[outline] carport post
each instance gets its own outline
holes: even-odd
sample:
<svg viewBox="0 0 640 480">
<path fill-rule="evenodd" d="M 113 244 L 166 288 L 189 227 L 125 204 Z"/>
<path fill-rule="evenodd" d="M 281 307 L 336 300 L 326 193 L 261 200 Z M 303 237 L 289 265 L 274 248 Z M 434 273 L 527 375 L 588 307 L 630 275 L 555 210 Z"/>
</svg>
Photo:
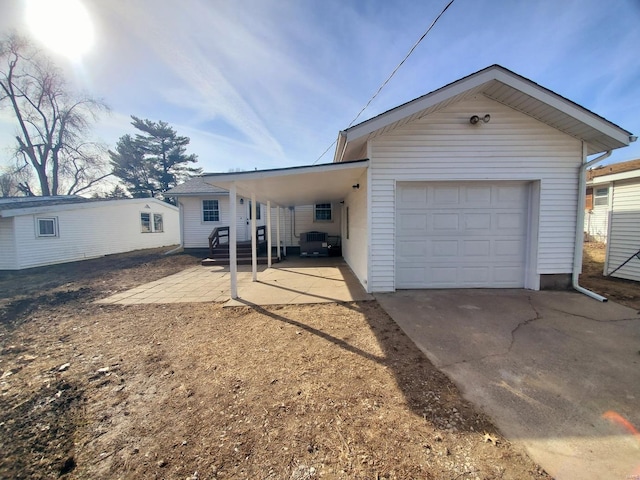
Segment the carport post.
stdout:
<svg viewBox="0 0 640 480">
<path fill-rule="evenodd" d="M 251 233 L 252 255 L 252 281 L 255 282 L 257 281 L 257 243 L 256 220 L 256 203 L 255 194 L 256 193 L 252 192 L 251 197 Z"/>
<path fill-rule="evenodd" d="M 268 268 L 271 268 L 272 264 L 272 240 L 271 217 L 271 203 L 268 199 L 267 204 L 267 248 Z"/>
<path fill-rule="evenodd" d="M 230 218 L 229 235 L 229 251 L 230 273 L 230 293 L 231 299 L 235 299 L 238 297 L 237 290 L 237 236 L 236 217 L 237 213 L 236 198 L 236 185 L 235 182 L 231 184 L 229 191 Z"/>
<path fill-rule="evenodd" d="M 277 243 L 277 258 L 279 262 L 281 260 L 280 243 L 280 210 L 281 210 L 280 206 L 277 206 L 276 211 L 276 217 L 277 225 L 276 229 Z"/>
</svg>

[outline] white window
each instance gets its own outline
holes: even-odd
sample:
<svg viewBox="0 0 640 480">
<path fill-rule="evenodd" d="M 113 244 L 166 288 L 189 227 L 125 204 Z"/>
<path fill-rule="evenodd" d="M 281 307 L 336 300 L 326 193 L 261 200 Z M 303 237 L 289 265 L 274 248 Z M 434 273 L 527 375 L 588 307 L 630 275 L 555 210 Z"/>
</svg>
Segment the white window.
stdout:
<svg viewBox="0 0 640 480">
<path fill-rule="evenodd" d="M 256 220 L 260 220 L 261 218 L 261 205 L 258 201 L 256 204 Z M 251 201 L 249 201 L 249 219 L 252 219 L 252 214 Z"/>
<path fill-rule="evenodd" d="M 141 222 L 141 232 L 144 233 L 148 233 L 152 232 L 151 221 L 151 214 L 149 213 L 142 213 L 140 214 Z"/>
<path fill-rule="evenodd" d="M 216 222 L 220 221 L 219 210 L 219 205 L 218 200 L 203 200 L 202 202 L 203 222 Z"/>
<path fill-rule="evenodd" d="M 594 205 L 597 206 L 608 205 L 609 188 L 607 187 L 603 187 L 605 188 L 599 188 L 595 189 L 594 200 Z"/>
<path fill-rule="evenodd" d="M 331 203 L 321 203 L 315 205 L 315 221 L 332 221 L 332 207 Z"/>
<path fill-rule="evenodd" d="M 153 216 L 153 231 L 156 232 L 163 232 L 163 216 L 162 214 L 154 213 Z"/>
<path fill-rule="evenodd" d="M 57 217 L 51 217 L 49 218 L 37 218 L 37 237 L 55 237 L 58 235 L 57 222 Z"/>
<path fill-rule="evenodd" d="M 156 213 L 150 213 L 144 212 L 140 214 L 141 226 L 141 233 L 159 233 L 163 232 L 163 215 Z"/>
</svg>

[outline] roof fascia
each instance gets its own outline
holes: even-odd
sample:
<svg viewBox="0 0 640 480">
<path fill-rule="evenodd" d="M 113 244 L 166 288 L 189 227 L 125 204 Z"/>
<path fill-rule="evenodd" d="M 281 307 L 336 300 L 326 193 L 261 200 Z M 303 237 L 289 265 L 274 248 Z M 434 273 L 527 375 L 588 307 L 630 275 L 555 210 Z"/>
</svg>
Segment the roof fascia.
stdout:
<svg viewBox="0 0 640 480">
<path fill-rule="evenodd" d="M 614 125 L 605 119 L 589 111 L 583 107 L 523 77 L 501 69 L 495 69 L 495 79 L 524 93 L 566 114 L 616 140 L 628 146 L 630 142 L 629 138 L 630 132 Z"/>
<path fill-rule="evenodd" d="M 640 178 L 640 169 L 631 170 L 631 171 L 616 173 L 594 177 L 589 183 L 593 184 L 593 185 L 631 179 Z"/>
<path fill-rule="evenodd" d="M 345 131 L 346 137 L 346 141 L 352 141 L 365 136 L 423 110 L 433 106 L 481 85 L 494 79 L 495 75 L 493 73 L 497 67 L 492 67 L 461 79 L 453 83 L 425 95 L 353 127 Z"/>
<path fill-rule="evenodd" d="M 213 179 L 217 178 L 231 182 L 238 181 L 262 179 L 295 174 L 313 173 L 315 171 L 326 171 L 324 172 L 360 167 L 368 165 L 369 159 L 360 160 L 345 162 L 316 165 L 310 165 L 293 167 L 276 169 L 240 172 L 213 174 L 208 174 L 204 175 L 205 180 L 210 182 Z"/>
<path fill-rule="evenodd" d="M 615 125 L 569 100 L 525 78 L 498 65 L 494 65 L 443 87 L 355 126 L 345 131 L 347 142 L 359 139 L 387 126 L 467 91 L 493 80 L 498 81 L 522 92 L 576 119 L 625 145 L 629 145 L 629 132 Z"/>
</svg>

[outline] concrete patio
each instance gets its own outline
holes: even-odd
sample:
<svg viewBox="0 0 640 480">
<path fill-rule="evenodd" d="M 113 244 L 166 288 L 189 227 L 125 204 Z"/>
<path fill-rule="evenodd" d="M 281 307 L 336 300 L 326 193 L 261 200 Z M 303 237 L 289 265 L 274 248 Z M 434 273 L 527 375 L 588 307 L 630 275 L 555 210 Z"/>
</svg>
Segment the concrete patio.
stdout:
<svg viewBox="0 0 640 480">
<path fill-rule="evenodd" d="M 344 302 L 374 299 L 367 293 L 342 258 L 289 258 L 283 262 L 275 264 L 270 268 L 259 266 L 257 283 L 252 281 L 251 266 L 238 266 L 238 299 L 230 300 L 230 278 L 228 266 L 196 266 L 175 274 L 99 300 L 97 303 L 126 305 L 168 303 L 213 302 L 227 302 L 225 306 L 256 305 L 279 305 Z"/>
</svg>

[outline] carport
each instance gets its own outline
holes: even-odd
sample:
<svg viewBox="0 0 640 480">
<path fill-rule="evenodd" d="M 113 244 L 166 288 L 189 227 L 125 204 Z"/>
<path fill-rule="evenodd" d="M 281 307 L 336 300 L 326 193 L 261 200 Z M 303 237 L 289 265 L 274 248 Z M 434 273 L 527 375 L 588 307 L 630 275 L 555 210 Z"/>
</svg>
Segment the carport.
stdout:
<svg viewBox="0 0 640 480">
<path fill-rule="evenodd" d="M 267 205 L 267 239 L 268 267 L 272 262 L 273 232 L 271 226 L 271 209 L 276 208 L 277 221 L 276 244 L 280 245 L 279 217 L 283 208 L 326 202 L 342 202 L 352 189 L 359 187 L 359 179 L 367 172 L 369 160 L 359 160 L 347 162 L 255 171 L 214 174 L 205 176 L 205 181 L 215 186 L 229 191 L 230 209 L 229 214 L 232 219 L 237 217 L 236 199 L 238 195 L 251 199 L 252 280 L 257 282 L 257 274 L 256 201 Z M 237 277 L 237 235 L 235 227 L 229 230 L 230 286 L 230 295 L 232 299 L 238 298 Z"/>
</svg>

